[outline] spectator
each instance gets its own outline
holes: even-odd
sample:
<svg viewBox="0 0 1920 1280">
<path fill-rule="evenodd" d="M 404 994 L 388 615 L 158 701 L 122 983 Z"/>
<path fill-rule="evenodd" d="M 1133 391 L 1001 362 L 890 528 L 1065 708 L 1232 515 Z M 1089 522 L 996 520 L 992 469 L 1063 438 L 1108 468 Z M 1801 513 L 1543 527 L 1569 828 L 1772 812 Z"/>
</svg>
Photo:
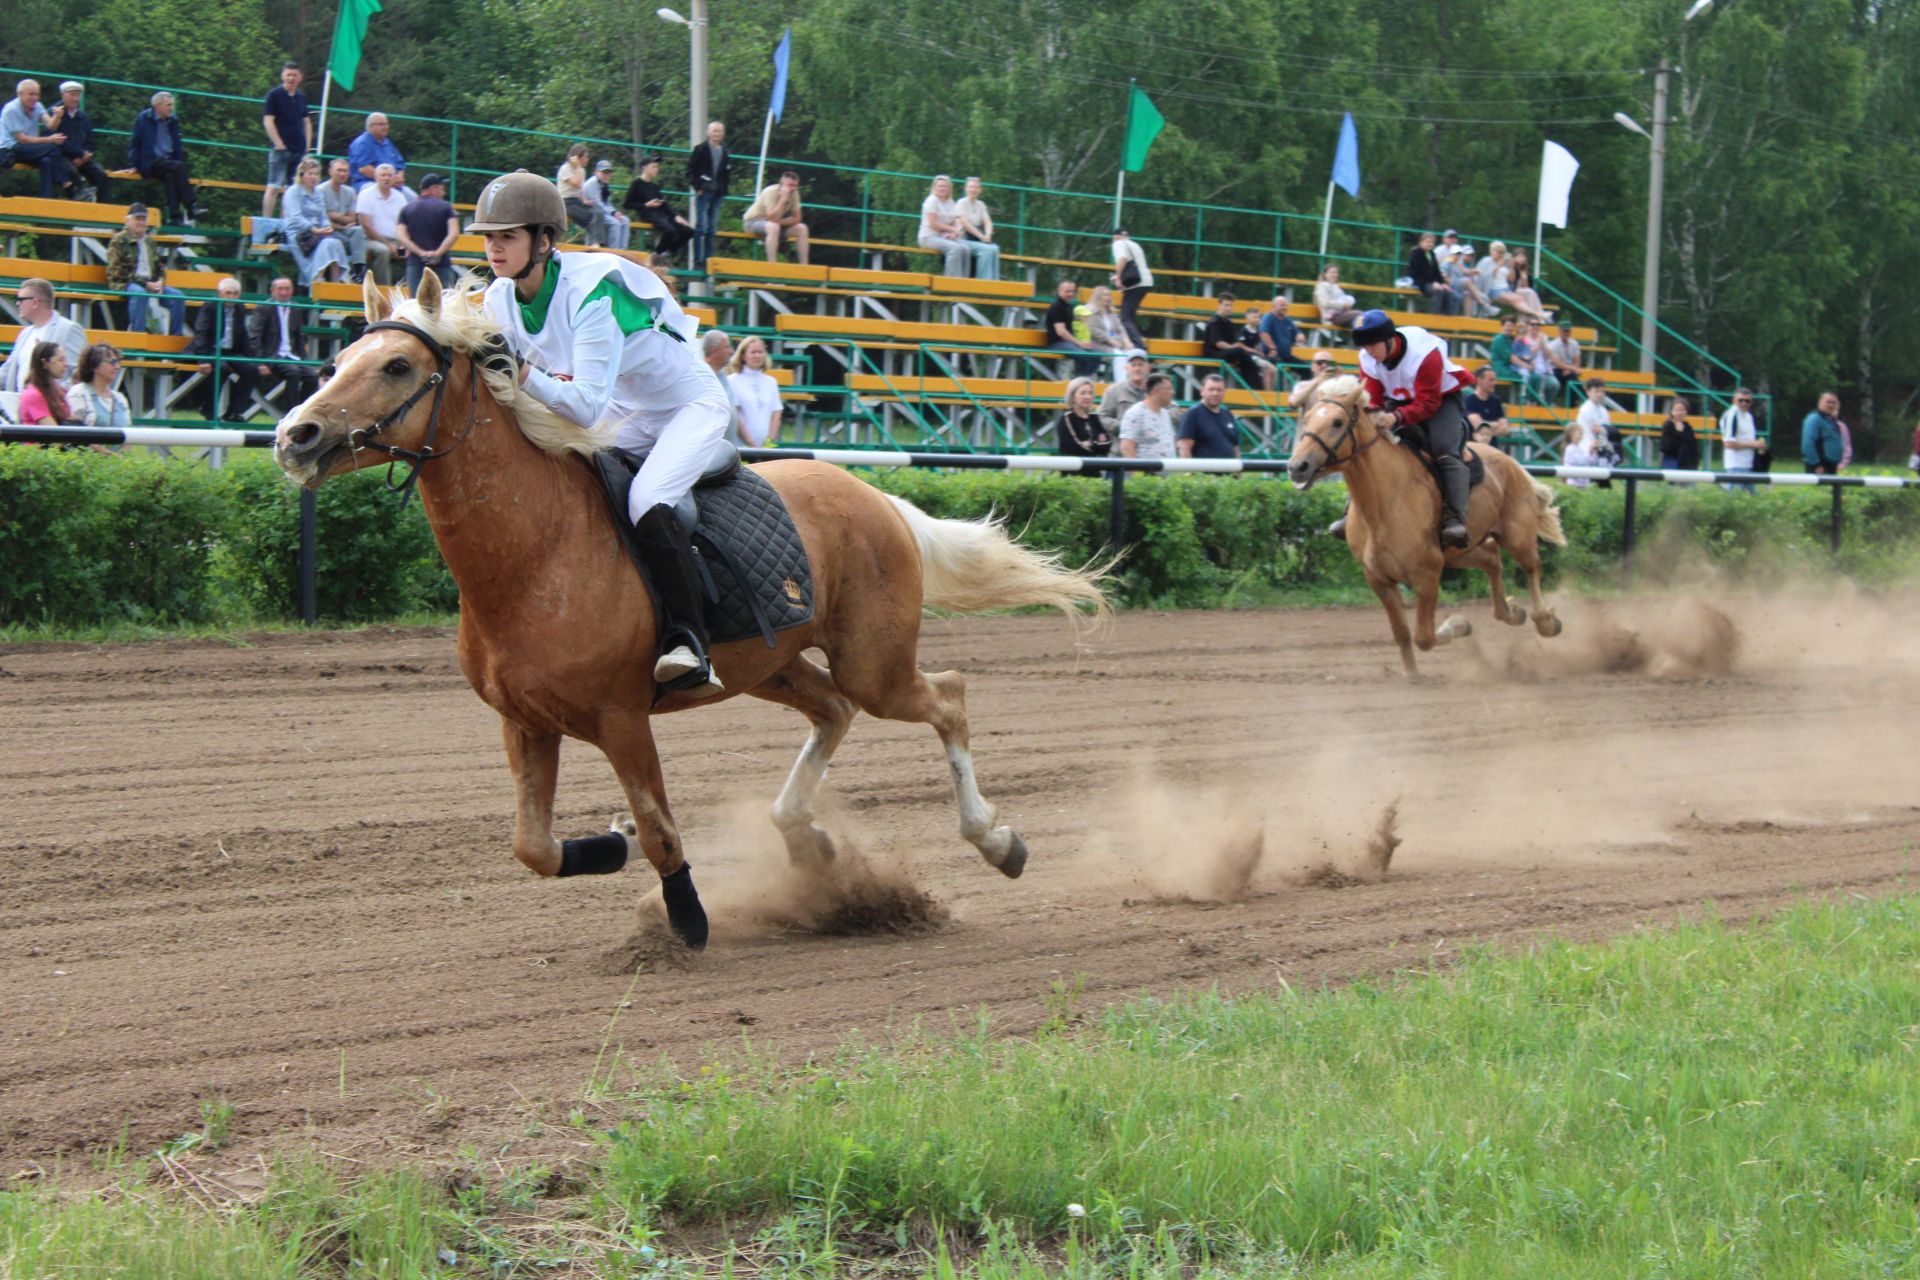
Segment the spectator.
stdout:
<svg viewBox="0 0 1920 1280">
<path fill-rule="evenodd" d="M 1297 376 L 1303 365 L 1295 353 L 1299 338 L 1298 330 L 1289 315 L 1289 301 L 1285 295 L 1276 293 L 1266 314 L 1260 319 L 1258 350 L 1263 357 L 1277 366 L 1286 368 Z"/>
<path fill-rule="evenodd" d="M 582 228 L 588 244 L 598 246 L 606 245 L 606 226 L 600 211 L 585 200 L 584 187 L 589 175 L 588 167 L 589 149 L 585 144 L 574 144 L 556 173 L 555 182 L 560 191 L 570 222 Z"/>
<path fill-rule="evenodd" d="M 1112 254 L 1115 267 L 1111 279 L 1112 286 L 1121 291 L 1121 323 L 1135 346 L 1145 351 L 1148 342 L 1137 324 L 1137 312 L 1143 300 L 1153 285 L 1154 279 L 1143 250 L 1137 242 L 1133 241 L 1124 227 L 1115 227 L 1112 239 Z"/>
<path fill-rule="evenodd" d="M 1524 249 L 1513 250 L 1509 260 L 1509 266 L 1513 287 L 1513 303 L 1524 314 L 1543 324 L 1548 321 L 1549 316 L 1539 295 L 1533 286 L 1529 256 Z"/>
<path fill-rule="evenodd" d="M 264 386 L 275 376 L 273 366 L 280 366 L 291 397 L 289 406 L 302 402 L 317 391 L 313 371 L 306 366 L 307 348 L 301 311 L 293 305 L 295 286 L 293 280 L 281 275 L 270 284 L 270 303 L 251 306 L 246 321 L 249 341 L 253 352 L 262 362 L 257 370 Z"/>
<path fill-rule="evenodd" d="M 0 110 L 0 131 L 16 162 L 36 167 L 40 173 L 41 199 L 52 199 L 59 195 L 75 199 L 77 180 L 72 166 L 61 151 L 68 135 L 55 131 L 41 132 L 50 122 L 50 114 L 40 101 L 40 86 L 35 80 L 23 79 L 16 83 L 16 97 Z"/>
<path fill-rule="evenodd" d="M 919 247 L 941 253 L 943 260 L 943 275 L 967 277 L 972 253 L 969 243 L 963 237 L 956 204 L 952 196 L 951 180 L 946 174 L 933 177 L 929 195 L 923 200 L 916 241 Z"/>
<path fill-rule="evenodd" d="M 404 255 L 404 249 L 397 241 L 400 214 L 409 201 L 398 187 L 398 173 L 391 164 L 382 163 L 377 166 L 374 182 L 360 189 L 355 199 L 355 208 L 365 243 L 365 250 L 376 282 L 384 286 L 393 284 L 393 262 Z"/>
<path fill-rule="evenodd" d="M 1505 307 L 1524 317 L 1544 321 L 1549 319 L 1539 307 L 1537 297 L 1529 287 L 1525 296 L 1516 293 L 1513 282 L 1511 262 L 1504 242 L 1494 241 L 1489 244 L 1489 252 L 1481 261 L 1477 270 L 1476 285 L 1478 292 L 1492 308 Z"/>
<path fill-rule="evenodd" d="M 1220 374 L 1208 374 L 1203 380 L 1200 401 L 1189 409 L 1183 418 L 1178 431 L 1177 447 L 1182 458 L 1227 459 L 1240 457 L 1236 420 L 1223 404 L 1226 382 Z"/>
<path fill-rule="evenodd" d="M 794 244 L 796 259 L 802 266 L 809 262 L 809 229 L 803 220 L 798 174 L 789 170 L 782 172 L 776 185 L 770 185 L 761 191 L 743 218 L 744 229 L 751 235 L 764 237 L 767 261 L 777 261 L 778 251 L 783 239 L 790 239 Z"/>
<path fill-rule="evenodd" d="M 1612 424 L 1605 380 L 1595 376 L 1586 383 L 1587 400 L 1577 414 L 1576 423 L 1584 433 L 1586 446 L 1609 466 L 1618 463 L 1622 455 L 1619 446 L 1620 438 Z"/>
<path fill-rule="evenodd" d="M 248 330 L 239 281 L 227 276 L 217 285 L 218 301 L 202 305 L 195 315 L 193 337 L 185 353 L 209 358 L 198 364 L 198 371 L 205 376 L 205 417 L 209 421 L 245 422 L 252 414 L 239 406 L 250 406 L 260 366 Z M 237 384 L 237 397 L 221 412 L 221 393 L 229 379 Z"/>
<path fill-rule="evenodd" d="M 730 416 L 725 439 L 737 447 L 746 447 L 746 442 L 741 433 L 741 415 L 738 403 L 733 396 L 727 367 L 734 350 L 729 336 L 722 329 L 712 328 L 705 331 L 701 339 L 702 358 L 713 371 L 729 398 Z"/>
<path fill-rule="evenodd" d="M 1802 459 L 1809 474 L 1838 475 L 1844 467 L 1848 443 L 1842 433 L 1840 417 L 1840 402 L 1837 394 L 1829 391 L 1821 394 L 1815 410 L 1807 415 L 1803 422 L 1801 441 Z"/>
<path fill-rule="evenodd" d="M 1323 323 L 1348 328 L 1361 313 L 1356 309 L 1356 299 L 1340 287 L 1340 267 L 1330 263 L 1325 266 L 1314 288 L 1314 304 L 1318 309 Z"/>
<path fill-rule="evenodd" d="M 347 160 L 335 157 L 328 165 L 329 179 L 319 187 L 327 216 L 346 253 L 350 269 L 350 279 L 356 284 L 366 275 L 366 236 L 359 220 L 357 208 L 357 191 L 350 181 L 351 171 Z"/>
<path fill-rule="evenodd" d="M 1911 445 L 1909 464 L 1910 469 L 1920 475 L 1920 425 L 1917 425 Z"/>
<path fill-rule="evenodd" d="M 1103 284 L 1094 287 L 1089 294 L 1089 302 L 1075 308 L 1076 324 L 1074 332 L 1096 350 L 1113 353 L 1115 381 L 1124 378 L 1127 361 L 1134 355 L 1146 355 L 1143 351 L 1133 345 L 1117 313 L 1112 308 L 1111 288 Z"/>
<path fill-rule="evenodd" d="M 1472 256 L 1471 248 L 1462 244 L 1455 229 L 1449 228 L 1441 233 L 1440 242 L 1434 249 L 1435 258 L 1443 269 L 1455 259 L 1464 256 L 1470 261 Z"/>
<path fill-rule="evenodd" d="M 1161 372 L 1147 375 L 1143 399 L 1128 409 L 1122 420 L 1119 441 L 1120 455 L 1128 458 L 1165 459 L 1175 457 L 1175 430 L 1168 410 L 1173 400 L 1173 386 L 1170 378 Z"/>
<path fill-rule="evenodd" d="M 191 177 L 191 169 L 184 150 L 179 122 L 174 113 L 174 97 L 164 90 L 151 95 L 150 106 L 136 116 L 129 144 L 128 167 L 138 171 L 142 177 L 162 183 L 165 191 L 167 224 L 190 225 L 210 212 L 201 202 Z"/>
<path fill-rule="evenodd" d="M 748 336 L 741 341 L 727 366 L 729 391 L 738 410 L 739 434 L 748 447 L 773 447 L 777 445 L 783 414 L 779 385 L 768 371 L 768 354 L 764 341 L 758 336 Z"/>
<path fill-rule="evenodd" d="M 418 197 L 407 203 L 399 213 L 394 237 L 406 254 L 405 280 L 408 291 L 416 293 L 422 277 L 431 269 L 443 286 L 451 286 L 455 279 L 455 270 L 449 256 L 460 234 L 459 219 L 452 205 L 445 200 L 446 180 L 438 173 L 430 173 L 423 179 Z"/>
<path fill-rule="evenodd" d="M 1558 336 L 1547 341 L 1544 346 L 1545 353 L 1555 377 L 1566 387 L 1579 383 L 1583 352 L 1580 344 L 1573 335 L 1573 325 L 1568 319 L 1558 322 Z"/>
<path fill-rule="evenodd" d="M 725 145 L 725 125 L 718 120 L 707 125 L 706 141 L 693 147 L 689 161 L 689 184 L 693 194 L 695 219 L 693 245 L 693 267 L 703 270 L 712 254 L 722 206 L 729 191 L 731 168 L 730 152 Z"/>
<path fill-rule="evenodd" d="M 91 427 L 124 429 L 132 426 L 129 400 L 115 388 L 123 367 L 120 352 L 110 344 L 96 344 L 88 347 L 81 359 L 75 379 L 68 393 L 69 405 L 77 424 Z"/>
<path fill-rule="evenodd" d="M 82 104 L 85 88 L 80 82 L 69 80 L 61 84 L 61 104 L 53 109 L 49 117 L 50 131 L 65 135 L 60 151 L 79 178 L 77 199 L 107 201 L 110 189 L 109 175 L 97 161 L 94 138 L 95 126 Z"/>
<path fill-rule="evenodd" d="M 628 187 L 624 204 L 633 212 L 633 222 L 651 226 L 654 236 L 652 251 L 656 264 L 673 262 L 679 251 L 696 238 L 696 229 L 669 204 L 658 180 L 661 161 L 657 155 L 643 156 L 636 180 Z M 695 149 L 696 156 L 707 149 L 704 145 Z M 704 266 L 704 258 L 694 264 Z"/>
<path fill-rule="evenodd" d="M 19 391 L 25 386 L 32 353 L 38 346 L 50 344 L 60 346 L 66 354 L 68 367 L 75 367 L 87 344 L 85 332 L 77 323 L 57 313 L 55 290 L 47 280 L 35 277 L 23 280 L 16 290 L 16 303 L 21 323 L 12 351 L 0 367 L 0 390 Z"/>
<path fill-rule="evenodd" d="M 1435 247 L 1436 239 L 1432 232 L 1421 234 L 1408 260 L 1407 273 L 1423 299 L 1436 307 L 1438 314 L 1451 316 L 1459 313 L 1460 300 L 1448 283 Z"/>
<path fill-rule="evenodd" d="M 994 229 L 990 212 L 981 198 L 983 185 L 979 177 L 968 177 L 965 182 L 963 197 L 956 205 L 962 236 L 972 252 L 974 277 L 982 279 L 999 280 L 1000 248 L 994 241 Z"/>
<path fill-rule="evenodd" d="M 1056 452 L 1062 456 L 1079 457 L 1107 457 L 1112 447 L 1111 435 L 1101 416 L 1095 409 L 1095 391 L 1093 379 L 1077 376 L 1068 382 L 1063 401 L 1063 411 L 1056 423 Z"/>
<path fill-rule="evenodd" d="M 1223 361 L 1235 370 L 1246 386 L 1271 389 L 1255 361 L 1253 347 L 1241 340 L 1241 327 L 1234 314 L 1235 297 L 1231 293 L 1223 292 L 1217 295 L 1216 314 L 1207 322 L 1202 339 L 1203 355 L 1209 359 Z"/>
<path fill-rule="evenodd" d="M 107 287 L 127 297 L 127 328 L 139 334 L 146 331 L 151 300 L 158 298 L 172 322 L 168 332 L 178 334 L 185 332 L 185 302 L 181 293 L 165 284 L 168 255 L 149 235 L 149 215 L 145 205 L 137 202 L 129 206 L 123 230 L 113 236 L 108 243 L 106 256 Z"/>
<path fill-rule="evenodd" d="M 1145 355 L 1134 355 L 1125 360 L 1124 380 L 1115 380 L 1101 397 L 1098 413 L 1103 428 L 1110 441 L 1117 438 L 1126 412 L 1144 398 L 1146 381 L 1150 371 L 1150 363 Z"/>
<path fill-rule="evenodd" d="M 1516 337 L 1516 320 L 1511 316 L 1504 316 L 1499 321 L 1497 334 L 1489 345 L 1489 360 L 1498 381 L 1512 384 L 1519 388 L 1522 382 L 1521 374 L 1516 365 L 1515 355 Z"/>
<path fill-rule="evenodd" d="M 263 217 L 274 217 L 275 201 L 293 182 L 299 164 L 311 149 L 310 114 L 308 102 L 301 90 L 303 74 L 297 62 L 285 61 L 280 72 L 280 83 L 265 94 L 262 122 L 269 144 L 266 185 L 261 210 Z"/>
<path fill-rule="evenodd" d="M 1251 357 L 1261 376 L 1263 389 L 1272 392 L 1277 385 L 1277 361 L 1269 357 L 1264 349 L 1262 327 L 1264 317 L 1269 313 L 1258 304 L 1250 304 L 1245 313 L 1245 322 L 1238 334 L 1239 342 L 1250 352 Z"/>
<path fill-rule="evenodd" d="M 1049 304 L 1043 323 L 1043 331 L 1048 349 L 1065 353 L 1072 357 L 1075 376 L 1094 377 L 1098 373 L 1099 359 L 1087 338 L 1091 337 L 1085 325 L 1078 322 L 1074 302 L 1078 289 L 1077 282 L 1064 277 L 1058 282 L 1055 299 Z"/>
<path fill-rule="evenodd" d="M 1735 390 L 1732 404 L 1719 418 L 1718 425 L 1724 457 L 1723 470 L 1732 473 L 1752 473 L 1756 468 L 1757 456 L 1762 446 L 1757 433 L 1753 412 L 1754 396 L 1750 389 L 1743 386 Z M 1752 492 L 1752 485 L 1736 486 L 1747 492 Z"/>
<path fill-rule="evenodd" d="M 1329 379 L 1339 374 L 1331 351 L 1319 350 L 1312 353 L 1309 368 L 1309 376 L 1297 382 L 1289 392 L 1289 406 L 1300 413 L 1312 407 L 1321 386 Z"/>
<path fill-rule="evenodd" d="M 1566 428 L 1563 437 L 1562 462 L 1568 466 L 1602 467 L 1610 465 L 1608 458 L 1595 449 L 1589 438 L 1589 430 L 1577 421 Z M 1575 487 L 1586 488 L 1592 484 L 1591 479 L 1584 477 L 1566 479 L 1565 483 Z"/>
<path fill-rule="evenodd" d="M 593 174 L 583 186 L 583 199 L 600 214 L 606 233 L 606 247 L 619 250 L 628 250 L 631 242 L 631 223 L 613 204 L 611 191 L 613 166 L 609 160 L 602 159 L 595 164 Z"/>
<path fill-rule="evenodd" d="M 1471 438 L 1477 442 L 1498 444 L 1512 429 L 1506 413 L 1504 402 L 1498 394 L 1494 373 L 1491 366 L 1482 366 L 1476 376 L 1475 386 L 1463 396 L 1463 407 L 1471 432 Z"/>
<path fill-rule="evenodd" d="M 1554 376 L 1538 321 L 1527 320 L 1521 327 L 1512 349 L 1513 363 L 1522 375 L 1523 390 L 1539 404 L 1550 405 L 1558 401 L 1561 385 L 1558 378 Z"/>
<path fill-rule="evenodd" d="M 287 189 L 283 205 L 283 231 L 306 263 L 306 278 L 310 282 L 324 275 L 331 280 L 352 269 L 346 239 L 333 223 L 320 182 L 320 161 L 307 155 L 301 159 L 295 173 L 293 185 Z M 356 224 L 353 229 L 354 242 L 364 262 L 364 237 Z M 345 161 L 335 161 L 344 187 Z M 346 195 L 351 199 L 351 187 L 345 186 Z"/>
<path fill-rule="evenodd" d="M 350 169 L 350 180 L 356 193 L 376 180 L 379 165 L 390 165 L 397 176 L 397 183 L 403 184 L 406 165 L 405 157 L 390 137 L 390 122 L 384 114 L 375 111 L 366 117 L 364 131 L 350 142 L 347 155 Z"/>
<path fill-rule="evenodd" d="M 1458 251 L 1443 261 L 1443 269 L 1449 286 L 1459 300 L 1460 314 L 1471 317 L 1489 315 L 1494 309 L 1479 289 L 1478 278 L 1473 268 L 1471 247 L 1459 246 Z"/>
<path fill-rule="evenodd" d="M 19 414 L 22 424 L 34 426 L 51 426 L 70 425 L 74 420 L 63 383 L 71 367 L 65 350 L 59 343 L 43 343 L 34 348 L 28 362 L 26 380 L 20 391 Z"/>
<path fill-rule="evenodd" d="M 1701 458 L 1700 443 L 1694 427 L 1688 419 L 1689 403 L 1684 397 L 1675 396 L 1670 400 L 1668 414 L 1662 425 L 1660 437 L 1661 465 L 1662 469 L 1699 470 Z"/>
</svg>

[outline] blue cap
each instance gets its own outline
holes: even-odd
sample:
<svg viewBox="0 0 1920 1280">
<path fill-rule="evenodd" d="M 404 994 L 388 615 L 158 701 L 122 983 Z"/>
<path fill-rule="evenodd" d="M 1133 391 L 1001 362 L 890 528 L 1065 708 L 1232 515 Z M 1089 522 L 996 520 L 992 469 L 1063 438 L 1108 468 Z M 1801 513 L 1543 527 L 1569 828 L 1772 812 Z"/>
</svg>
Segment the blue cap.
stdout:
<svg viewBox="0 0 1920 1280">
<path fill-rule="evenodd" d="M 1394 321 L 1384 310 L 1370 309 L 1364 313 L 1352 328 L 1352 337 L 1357 346 L 1387 340 L 1397 331 Z"/>
</svg>

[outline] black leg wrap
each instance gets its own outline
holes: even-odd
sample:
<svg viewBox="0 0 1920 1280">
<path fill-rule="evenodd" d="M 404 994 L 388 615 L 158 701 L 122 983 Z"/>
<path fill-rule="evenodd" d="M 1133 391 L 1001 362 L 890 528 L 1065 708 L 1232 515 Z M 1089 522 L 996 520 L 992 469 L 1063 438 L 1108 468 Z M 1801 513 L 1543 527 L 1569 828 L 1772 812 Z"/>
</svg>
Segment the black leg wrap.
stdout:
<svg viewBox="0 0 1920 1280">
<path fill-rule="evenodd" d="M 677 872 L 662 878 L 662 893 L 670 925 L 677 936 L 690 947 L 697 949 L 705 947 L 709 932 L 708 920 L 693 883 L 689 867 L 684 864 Z"/>
<path fill-rule="evenodd" d="M 615 831 L 594 836 L 567 840 L 563 842 L 561 867 L 557 874 L 561 876 L 610 874 L 621 870 L 628 860 L 628 843 L 626 837 Z"/>
</svg>

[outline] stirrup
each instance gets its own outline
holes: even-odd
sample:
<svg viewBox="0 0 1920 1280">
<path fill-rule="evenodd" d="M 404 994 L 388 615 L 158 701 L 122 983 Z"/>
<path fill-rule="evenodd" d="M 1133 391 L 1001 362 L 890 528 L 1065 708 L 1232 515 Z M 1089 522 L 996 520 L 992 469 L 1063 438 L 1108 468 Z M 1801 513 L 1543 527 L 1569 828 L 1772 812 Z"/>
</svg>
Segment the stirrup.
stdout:
<svg viewBox="0 0 1920 1280">
<path fill-rule="evenodd" d="M 1464 549 L 1470 545 L 1470 534 L 1465 522 L 1456 518 L 1451 520 L 1443 521 L 1440 531 L 1440 541 L 1443 548 Z M 1452 533 L 1457 528 L 1457 534 Z"/>
<path fill-rule="evenodd" d="M 706 661 L 689 646 L 682 644 L 661 655 L 654 669 L 655 680 L 663 686 L 700 672 L 705 671 L 705 682 L 681 690 L 692 696 L 699 697 L 713 696 L 724 691 L 724 686 Z"/>
</svg>

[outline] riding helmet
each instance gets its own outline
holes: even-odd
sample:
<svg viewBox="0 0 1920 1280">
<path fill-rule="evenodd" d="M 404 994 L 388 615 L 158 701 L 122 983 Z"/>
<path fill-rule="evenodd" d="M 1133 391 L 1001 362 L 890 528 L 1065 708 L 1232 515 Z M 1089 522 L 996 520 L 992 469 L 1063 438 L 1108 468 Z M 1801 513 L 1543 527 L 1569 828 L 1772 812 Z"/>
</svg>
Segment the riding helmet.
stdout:
<svg viewBox="0 0 1920 1280">
<path fill-rule="evenodd" d="M 1352 329 L 1351 335 L 1356 347 L 1389 340 L 1397 331 L 1395 323 L 1382 309 L 1371 309 L 1364 313 Z"/>
</svg>

